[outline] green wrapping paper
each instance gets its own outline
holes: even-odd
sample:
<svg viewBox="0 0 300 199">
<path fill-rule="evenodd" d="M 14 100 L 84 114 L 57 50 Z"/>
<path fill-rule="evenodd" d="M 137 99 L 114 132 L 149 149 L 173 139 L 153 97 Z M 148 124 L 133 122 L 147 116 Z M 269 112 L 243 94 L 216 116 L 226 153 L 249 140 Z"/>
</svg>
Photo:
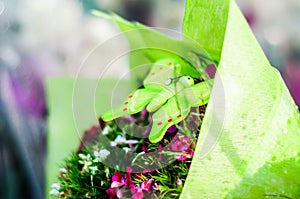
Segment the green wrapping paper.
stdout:
<svg viewBox="0 0 300 199">
<path fill-rule="evenodd" d="M 300 198 L 300 123 L 298 111 L 279 73 L 269 63 L 238 8 L 234 1 L 198 1 L 188 0 L 183 29 L 184 34 L 189 35 L 215 54 L 215 59 L 220 51 L 221 55 L 212 96 L 207 108 L 192 164 L 181 198 L 274 198 L 279 197 L 284 198 Z M 228 10 L 228 20 L 224 19 L 227 15 Z M 206 17 L 211 15 L 216 17 Z"/>
</svg>

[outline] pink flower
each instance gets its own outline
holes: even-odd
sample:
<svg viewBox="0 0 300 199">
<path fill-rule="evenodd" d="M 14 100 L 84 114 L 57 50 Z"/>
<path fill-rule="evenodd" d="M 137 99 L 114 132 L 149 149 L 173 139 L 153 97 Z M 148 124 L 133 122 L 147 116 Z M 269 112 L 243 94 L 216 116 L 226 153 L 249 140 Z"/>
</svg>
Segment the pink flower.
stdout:
<svg viewBox="0 0 300 199">
<path fill-rule="evenodd" d="M 150 170 L 146 169 L 145 170 L 144 169 L 142 173 L 145 174 L 151 172 Z"/>
<path fill-rule="evenodd" d="M 148 180 L 147 180 L 141 183 L 140 185 L 136 186 L 134 190 L 132 190 L 132 198 L 135 199 L 143 199 L 144 197 L 144 195 L 143 190 L 147 192 L 150 192 L 151 191 L 151 187 L 154 181 L 155 180 L 150 179 Z"/>
<path fill-rule="evenodd" d="M 190 148 L 191 142 L 190 138 L 186 137 L 182 137 L 182 138 L 179 139 L 181 140 L 176 140 L 172 146 L 172 150 L 174 151 L 183 152 L 189 149 Z"/>
<path fill-rule="evenodd" d="M 177 185 L 182 185 L 182 180 L 181 179 L 177 179 L 176 181 Z"/>
<path fill-rule="evenodd" d="M 149 180 L 147 180 L 141 183 L 141 187 L 143 191 L 144 189 L 146 192 L 150 192 L 152 183 L 153 183 L 153 180 L 151 179 Z"/>
<path fill-rule="evenodd" d="M 146 146 L 144 144 L 141 149 L 142 149 L 143 152 L 144 150 L 145 154 L 148 150 Z"/>
<path fill-rule="evenodd" d="M 180 161 L 184 161 L 190 158 L 194 155 L 194 151 L 191 149 L 191 145 L 193 148 L 194 144 L 190 139 L 191 138 L 186 137 L 182 137 L 178 140 L 176 140 L 172 146 L 172 150 L 176 152 L 181 152 L 181 154 L 177 154 L 176 157 L 176 159 Z"/>
<path fill-rule="evenodd" d="M 179 154 L 181 155 L 176 156 L 176 159 L 180 161 L 184 161 L 188 159 L 187 158 L 184 154 Z"/>
<path fill-rule="evenodd" d="M 181 154 L 176 155 L 176 159 L 180 161 L 184 161 L 188 159 L 193 157 L 194 153 L 194 151 L 193 151 L 189 148 L 188 150 Z"/>
<path fill-rule="evenodd" d="M 189 154 L 191 157 L 194 156 L 194 151 L 191 150 L 189 153 Z"/>
<path fill-rule="evenodd" d="M 181 150 L 182 146 L 181 142 L 178 140 L 177 141 L 176 140 L 172 146 L 172 150 L 175 151 L 183 151 Z"/>
<path fill-rule="evenodd" d="M 125 177 L 126 175 L 125 181 L 125 185 L 126 187 L 131 189 L 132 193 L 135 189 L 135 186 L 132 180 L 131 176 L 132 168 L 130 167 L 126 167 L 126 172 Z"/>
<path fill-rule="evenodd" d="M 106 189 L 106 192 L 109 197 L 109 199 L 113 199 L 115 195 L 114 189 L 112 188 L 108 188 L 110 189 Z"/>
<path fill-rule="evenodd" d="M 114 172 L 114 175 L 112 177 L 112 181 L 122 182 L 123 180 L 123 178 L 122 173 L 118 172 Z"/>
<path fill-rule="evenodd" d="M 131 173 L 132 172 L 132 168 L 127 166 L 126 169 L 126 173 Z"/>
<path fill-rule="evenodd" d="M 114 176 L 113 174 L 112 179 L 111 188 L 115 188 L 123 186 L 125 184 L 124 179 L 122 175 L 122 173 L 118 172 L 114 172 Z"/>
<path fill-rule="evenodd" d="M 158 146 L 158 150 L 161 150 L 163 147 L 160 143 Z"/>
<path fill-rule="evenodd" d="M 143 199 L 144 197 L 144 196 L 143 192 L 141 188 L 137 188 L 137 191 L 132 195 L 132 199 Z"/>
<path fill-rule="evenodd" d="M 116 196 L 119 198 L 123 198 L 123 189 L 125 188 L 120 188 L 122 189 L 117 190 Z"/>
<path fill-rule="evenodd" d="M 180 141 L 183 143 L 187 144 L 191 144 L 191 141 L 189 137 L 184 137 L 180 138 Z"/>
</svg>

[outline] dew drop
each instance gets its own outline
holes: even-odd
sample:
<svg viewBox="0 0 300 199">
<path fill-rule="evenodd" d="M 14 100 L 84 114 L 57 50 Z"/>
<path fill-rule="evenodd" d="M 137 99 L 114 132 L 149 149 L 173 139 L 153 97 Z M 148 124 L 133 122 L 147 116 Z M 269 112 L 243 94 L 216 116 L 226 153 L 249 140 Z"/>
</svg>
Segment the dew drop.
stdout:
<svg viewBox="0 0 300 199">
<path fill-rule="evenodd" d="M 172 83 L 172 79 L 170 78 L 165 81 L 165 85 L 170 85 Z"/>
<path fill-rule="evenodd" d="M 270 169 L 272 166 L 271 164 L 267 164 L 267 165 Z"/>
<path fill-rule="evenodd" d="M 298 154 L 297 150 L 296 152 L 295 150 L 293 153 L 293 156 L 297 156 Z"/>
</svg>

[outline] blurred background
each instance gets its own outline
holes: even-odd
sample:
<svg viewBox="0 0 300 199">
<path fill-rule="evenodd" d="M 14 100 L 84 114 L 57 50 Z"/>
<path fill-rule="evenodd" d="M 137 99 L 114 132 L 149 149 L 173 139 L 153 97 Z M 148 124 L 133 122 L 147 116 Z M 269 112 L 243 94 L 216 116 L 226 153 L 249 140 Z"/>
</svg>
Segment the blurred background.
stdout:
<svg viewBox="0 0 300 199">
<path fill-rule="evenodd" d="M 46 126 L 47 110 L 45 99 L 45 79 L 60 76 L 75 77 L 78 70 L 83 61 L 90 51 L 100 43 L 105 41 L 118 33 L 117 28 L 108 21 L 91 15 L 89 10 L 94 9 L 109 10 L 115 12 L 128 19 L 138 21 L 151 26 L 167 28 L 180 31 L 184 13 L 185 0 L 130 0 L 126 1 L 116 0 L 0 0 L 0 136 L 0 198 L 43 198 L 45 177 L 44 173 L 47 142 L 47 130 Z M 254 1 L 236 0 L 255 35 L 272 65 L 280 71 L 296 103 L 300 106 L 300 0 L 258 0 Z M 87 78 L 95 78 L 93 70 L 82 74 Z M 111 46 L 104 54 L 114 51 L 117 46 Z M 117 48 L 128 48 L 126 41 Z M 110 75 L 122 75 L 119 70 Z M 100 61 L 96 58 L 93 62 L 97 65 Z"/>
</svg>

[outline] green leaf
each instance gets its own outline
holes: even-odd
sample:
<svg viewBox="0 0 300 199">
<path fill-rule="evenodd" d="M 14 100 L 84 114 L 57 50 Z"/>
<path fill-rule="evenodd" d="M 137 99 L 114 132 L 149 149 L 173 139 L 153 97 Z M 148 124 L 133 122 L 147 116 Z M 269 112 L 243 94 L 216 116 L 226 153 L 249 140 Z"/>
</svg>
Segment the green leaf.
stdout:
<svg viewBox="0 0 300 199">
<path fill-rule="evenodd" d="M 300 122 L 299 113 L 279 73 L 269 63 L 234 1 L 205 1 L 187 0 L 187 4 L 183 32 L 209 47 L 209 52 L 221 52 L 220 62 L 211 97 L 202 126 L 191 168 L 182 193 L 181 198 L 300 198 Z M 222 18 L 226 16 L 228 11 L 228 20 Z M 206 40 L 212 42 L 211 48 Z M 214 19 L 210 24 L 210 19 Z"/>
<path fill-rule="evenodd" d="M 132 74 L 142 80 L 146 75 L 149 70 L 149 66 L 145 68 L 146 64 L 151 64 L 160 59 L 173 57 L 179 59 L 182 66 L 182 74 L 194 77 L 199 77 L 201 73 L 202 78 L 206 78 L 205 70 L 204 66 L 197 66 L 198 57 L 195 61 L 195 55 L 200 54 L 208 58 L 206 66 L 213 63 L 209 56 L 198 43 L 187 37 L 182 38 L 182 40 L 174 39 L 162 33 L 172 34 L 178 37 L 182 35 L 177 32 L 160 28 L 154 29 L 143 25 L 137 22 L 130 22 L 113 13 L 108 14 L 97 10 L 93 10 L 92 13 L 97 16 L 107 18 L 113 21 L 119 28 L 128 41 L 130 46 L 130 50 L 129 54 L 130 60 L 130 68 L 134 69 L 138 68 L 138 70 L 131 70 Z"/>
</svg>

